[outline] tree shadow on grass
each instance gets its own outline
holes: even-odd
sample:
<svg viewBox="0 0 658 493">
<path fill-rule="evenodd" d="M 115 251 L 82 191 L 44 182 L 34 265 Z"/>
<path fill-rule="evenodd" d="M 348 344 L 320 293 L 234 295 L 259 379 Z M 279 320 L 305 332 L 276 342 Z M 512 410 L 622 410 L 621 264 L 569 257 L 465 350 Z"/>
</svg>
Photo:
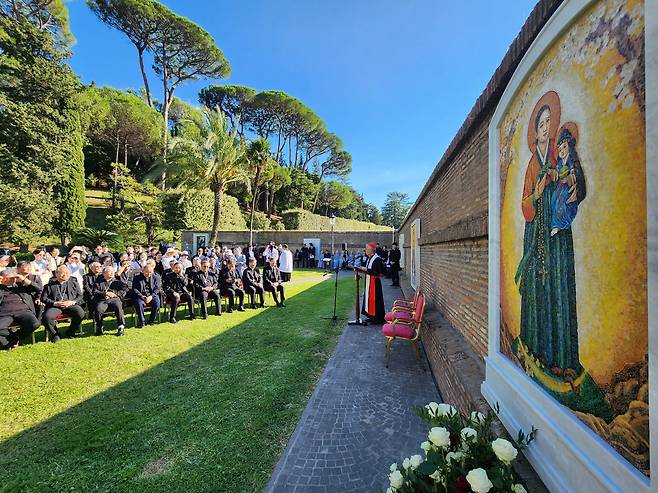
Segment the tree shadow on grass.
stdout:
<svg viewBox="0 0 658 493">
<path fill-rule="evenodd" d="M 334 283 L 323 282 L 289 298 L 287 309 L 269 309 L 194 347 L 55 416 L 0 443 L 0 467 L 4 473 L 0 491 L 230 491 L 241 492 L 262 490 L 299 417 L 340 333 L 329 320 L 320 320 L 321 316 L 330 314 Z M 346 314 L 351 308 L 354 286 L 340 288 L 338 299 L 339 313 Z"/>
</svg>

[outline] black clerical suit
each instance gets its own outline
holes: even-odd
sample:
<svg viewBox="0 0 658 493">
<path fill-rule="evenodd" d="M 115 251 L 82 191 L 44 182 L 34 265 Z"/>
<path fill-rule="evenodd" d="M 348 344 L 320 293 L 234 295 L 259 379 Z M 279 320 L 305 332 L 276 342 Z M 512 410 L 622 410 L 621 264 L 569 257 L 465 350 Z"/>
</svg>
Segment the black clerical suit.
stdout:
<svg viewBox="0 0 658 493">
<path fill-rule="evenodd" d="M 399 286 L 399 276 L 401 255 L 401 251 L 398 249 L 392 249 L 389 253 L 389 257 L 391 273 L 392 283 L 393 286 Z"/>
<path fill-rule="evenodd" d="M 86 272 L 82 277 L 82 287 L 83 299 L 84 303 L 89 311 L 89 315 L 93 317 L 93 311 L 95 307 L 95 303 L 93 300 L 93 288 L 96 281 L 100 274 L 95 274 L 91 272 Z"/>
<path fill-rule="evenodd" d="M 221 296 L 219 288 L 219 276 L 215 271 L 209 270 L 206 272 L 200 270 L 195 272 L 193 279 L 194 293 L 195 298 L 200 301 L 201 310 L 201 314 L 204 319 L 208 317 L 207 302 L 208 298 L 215 300 L 216 310 L 216 315 L 221 315 Z"/>
<path fill-rule="evenodd" d="M 264 307 L 264 291 L 263 280 L 256 266 L 252 269 L 248 267 L 243 272 L 242 280 L 245 292 L 250 296 L 251 304 L 252 308 L 255 308 L 255 296 L 258 295 L 261 307 Z"/>
<path fill-rule="evenodd" d="M 285 306 L 285 294 L 281 274 L 278 268 L 279 267 L 267 265 L 265 268 L 263 276 L 264 278 L 264 290 L 271 292 L 277 306 Z"/>
<path fill-rule="evenodd" d="M 147 296 L 153 296 L 149 306 L 151 307 L 150 316 L 148 322 L 150 324 L 154 324 L 161 305 L 161 277 L 157 274 L 154 271 L 148 279 L 142 272 L 134 276 L 131 293 L 133 302 L 138 319 L 138 326 L 141 327 L 145 324 L 145 316 L 144 312 L 147 304 L 146 301 Z"/>
<path fill-rule="evenodd" d="M 45 311 L 43 315 L 43 320 L 45 328 L 54 338 L 59 336 L 56 326 L 56 319 L 59 315 L 64 314 L 69 316 L 71 320 L 71 325 L 66 335 L 72 336 L 78 331 L 85 314 L 84 310 L 81 305 L 83 301 L 83 296 L 78 279 L 72 276 L 66 282 L 60 283 L 54 276 L 45 287 L 42 294 L 42 300 L 45 305 Z M 73 300 L 74 304 L 65 308 L 56 307 L 54 303 Z"/>
<path fill-rule="evenodd" d="M 20 339 L 27 336 L 39 327 L 40 323 L 34 301 L 40 294 L 42 290 L 41 280 L 38 276 L 30 275 L 27 283 L 20 281 L 10 286 L 0 285 L 0 349 L 6 349 L 16 345 Z"/>
<path fill-rule="evenodd" d="M 245 293 L 242 287 L 242 280 L 236 268 L 235 269 L 223 268 L 220 273 L 220 288 L 222 295 L 229 297 L 229 307 L 227 311 L 230 312 L 236 307 L 236 298 L 239 303 L 238 310 L 243 311 L 244 309 L 244 297 Z"/>
<path fill-rule="evenodd" d="M 194 299 L 189 289 L 189 280 L 185 274 L 177 274 L 172 270 L 168 270 L 163 279 L 164 288 L 167 300 L 170 305 L 170 322 L 175 323 L 176 321 L 176 314 L 178 306 L 181 301 L 187 302 L 188 306 L 190 319 L 194 319 Z"/>
<path fill-rule="evenodd" d="M 92 301 L 93 311 L 96 323 L 96 334 L 101 335 L 103 332 L 103 321 L 102 317 L 108 310 L 112 310 L 116 315 L 120 333 L 122 333 L 121 326 L 125 326 L 123 306 L 123 302 L 128 290 L 127 284 L 119 278 L 114 277 L 107 281 L 103 275 L 97 277 L 96 281 L 93 286 L 92 297 Z M 114 293 L 114 297 L 108 297 L 107 293 Z"/>
</svg>

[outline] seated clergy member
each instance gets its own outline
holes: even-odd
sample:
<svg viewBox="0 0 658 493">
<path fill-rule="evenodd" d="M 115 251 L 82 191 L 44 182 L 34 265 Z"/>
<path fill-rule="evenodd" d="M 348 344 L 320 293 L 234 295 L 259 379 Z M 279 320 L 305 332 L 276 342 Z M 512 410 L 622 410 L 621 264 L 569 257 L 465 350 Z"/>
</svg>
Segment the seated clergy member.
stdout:
<svg viewBox="0 0 658 493">
<path fill-rule="evenodd" d="M 229 297 L 229 307 L 227 311 L 230 313 L 236 308 L 236 297 L 239 304 L 237 307 L 237 311 L 244 311 L 244 297 L 245 293 L 242 287 L 242 280 L 236 268 L 236 262 L 234 257 L 230 257 L 227 261 L 226 266 L 220 271 L 220 286 L 221 294 Z"/>
<path fill-rule="evenodd" d="M 43 320 L 46 330 L 52 335 L 52 342 L 57 342 L 61 339 L 57 330 L 55 319 L 62 314 L 68 315 L 71 319 L 71 324 L 66 336 L 72 337 L 79 329 L 85 315 L 82 305 L 83 297 L 79 282 L 75 277 L 71 276 L 70 270 L 64 264 L 57 268 L 55 276 L 44 288 L 42 295 L 42 300 L 45 305 L 45 311 L 43 316 Z"/>
<path fill-rule="evenodd" d="M 102 265 L 98 262 L 92 262 L 89 266 L 89 272 L 85 273 L 82 277 L 83 295 L 83 299 L 86 303 L 87 307 L 90 311 L 91 316 L 95 302 L 92 301 L 93 297 L 93 289 L 97 279 L 100 275 L 102 270 Z"/>
<path fill-rule="evenodd" d="M 244 291 L 250 296 L 251 308 L 256 308 L 255 299 L 256 294 L 259 296 L 259 306 L 264 308 L 264 292 L 263 281 L 256 265 L 257 263 L 255 257 L 250 257 L 248 261 L 248 266 L 244 271 L 242 276 Z"/>
<path fill-rule="evenodd" d="M 271 258 L 268 265 L 265 268 L 263 276 L 264 276 L 264 289 L 272 293 L 272 295 L 278 307 L 285 307 L 285 293 L 281 274 L 277 265 L 277 261 L 275 258 Z M 278 300 L 280 295 L 280 301 Z"/>
<path fill-rule="evenodd" d="M 102 316 L 109 310 L 114 311 L 117 319 L 118 328 L 116 336 L 120 336 L 124 335 L 125 323 L 123 308 L 123 300 L 127 294 L 128 288 L 127 284 L 118 277 L 116 275 L 115 269 L 111 266 L 105 266 L 102 271 L 102 275 L 98 276 L 93 287 L 93 312 L 95 317 L 96 327 L 96 335 L 103 335 L 103 320 Z"/>
<path fill-rule="evenodd" d="M 208 318 L 207 302 L 208 298 L 214 299 L 216 307 L 216 314 L 221 316 L 221 297 L 218 285 L 219 281 L 219 276 L 215 271 L 210 269 L 211 260 L 204 256 L 200 263 L 200 270 L 194 273 L 193 283 L 194 289 L 194 297 L 200 301 L 201 309 L 201 314 L 204 319 Z M 194 260 L 199 261 L 198 258 Z"/>
<path fill-rule="evenodd" d="M 148 324 L 154 324 L 161 305 L 161 279 L 159 275 L 154 272 L 154 263 L 151 261 L 147 261 L 146 265 L 142 268 L 142 272 L 134 276 L 131 293 L 133 302 L 138 319 L 137 326 L 140 328 L 146 325 L 144 311 L 146 306 L 150 306 L 151 309 Z"/>
<path fill-rule="evenodd" d="M 17 347 L 20 339 L 27 336 L 36 330 L 41 323 L 36 315 L 36 310 L 34 298 L 41 290 L 40 279 L 32 274 L 32 281 L 29 277 L 16 272 L 11 267 L 0 272 L 0 349 L 11 349 Z"/>
<path fill-rule="evenodd" d="M 188 288 L 188 279 L 183 270 L 183 265 L 179 262 L 175 261 L 171 263 L 171 269 L 166 272 L 163 281 L 163 286 L 166 294 L 166 298 L 169 303 L 171 308 L 169 320 L 170 323 L 176 323 L 176 313 L 178 306 L 181 301 L 187 302 L 189 311 L 189 317 L 192 321 L 195 318 L 194 313 L 194 299 Z"/>
</svg>

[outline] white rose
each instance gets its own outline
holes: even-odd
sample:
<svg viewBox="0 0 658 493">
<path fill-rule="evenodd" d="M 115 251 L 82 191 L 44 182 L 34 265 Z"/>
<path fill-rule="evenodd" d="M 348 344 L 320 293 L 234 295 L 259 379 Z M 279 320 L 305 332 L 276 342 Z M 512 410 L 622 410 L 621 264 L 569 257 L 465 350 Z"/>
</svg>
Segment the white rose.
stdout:
<svg viewBox="0 0 658 493">
<path fill-rule="evenodd" d="M 478 412 L 472 411 L 470 415 L 470 421 L 474 424 L 480 424 L 484 422 L 485 420 L 485 415 L 480 412 Z"/>
<path fill-rule="evenodd" d="M 471 428 L 467 427 L 466 427 L 461 430 L 461 439 L 464 441 L 468 441 L 466 440 L 472 437 L 475 438 L 477 437 L 477 431 Z"/>
<path fill-rule="evenodd" d="M 396 470 L 389 475 L 390 485 L 394 490 L 396 490 L 402 486 L 403 484 L 404 479 L 400 471 Z"/>
<path fill-rule="evenodd" d="M 467 474 L 466 479 L 470 485 L 471 488 L 474 493 L 487 493 L 493 486 L 487 475 L 485 470 L 481 468 L 477 468 L 472 470 Z"/>
<path fill-rule="evenodd" d="M 392 463 L 390 467 L 390 471 L 393 472 L 397 470 L 398 468 L 397 463 Z"/>
<path fill-rule="evenodd" d="M 455 461 L 453 462 L 458 462 L 463 458 L 464 454 L 462 452 L 456 451 L 458 452 L 454 452 L 450 451 L 446 456 L 446 462 L 451 463 L 449 462 Z"/>
<path fill-rule="evenodd" d="M 428 476 L 433 479 L 436 482 L 440 483 L 443 481 L 443 477 L 439 469 L 438 469 L 433 473 Z"/>
<path fill-rule="evenodd" d="M 430 442 L 437 446 L 441 448 L 446 447 L 450 445 L 450 434 L 446 428 L 440 427 L 433 427 L 430 431 L 428 437 Z"/>
<path fill-rule="evenodd" d="M 423 461 L 423 459 L 421 455 L 414 455 L 410 457 L 411 468 L 415 469 L 419 466 L 420 466 Z"/>
<path fill-rule="evenodd" d="M 409 458 L 405 458 L 403 461 L 403 467 L 405 470 L 410 468 L 411 467 L 411 463 Z"/>
<path fill-rule="evenodd" d="M 430 415 L 431 416 L 436 417 L 438 408 L 439 410 L 439 404 L 435 402 L 430 402 L 429 404 L 425 406 L 425 407 Z"/>
<path fill-rule="evenodd" d="M 517 456 L 518 452 L 514 446 L 508 441 L 499 437 L 498 439 L 494 440 L 491 445 L 494 452 L 498 459 L 507 464 L 511 463 Z"/>
<path fill-rule="evenodd" d="M 438 407 L 436 415 L 439 416 L 451 416 L 457 413 L 457 412 L 456 408 L 451 405 L 443 403 L 442 403 L 438 405 Z"/>
<path fill-rule="evenodd" d="M 428 441 L 423 441 L 421 445 L 421 449 L 425 451 L 426 453 L 431 450 L 431 443 Z"/>
<path fill-rule="evenodd" d="M 520 484 L 516 484 L 512 486 L 512 492 L 515 493 L 527 493 L 527 490 Z"/>
</svg>

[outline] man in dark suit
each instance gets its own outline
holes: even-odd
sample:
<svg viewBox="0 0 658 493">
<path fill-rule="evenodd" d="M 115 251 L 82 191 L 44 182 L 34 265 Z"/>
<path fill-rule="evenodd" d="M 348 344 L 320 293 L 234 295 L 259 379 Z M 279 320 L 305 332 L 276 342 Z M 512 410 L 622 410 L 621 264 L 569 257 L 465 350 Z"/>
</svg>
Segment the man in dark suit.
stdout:
<svg viewBox="0 0 658 493">
<path fill-rule="evenodd" d="M 154 261 L 148 261 L 139 274 L 135 275 L 132 286 L 132 299 L 138 319 L 137 325 L 139 329 L 146 325 L 150 325 L 155 323 L 161 304 L 161 279 L 159 275 L 154 272 Z M 151 310 L 148 322 L 145 321 L 145 316 L 144 312 L 146 306 L 150 306 Z"/>
<path fill-rule="evenodd" d="M 91 318 L 93 315 L 93 310 L 95 303 L 93 300 L 93 287 L 102 270 L 102 266 L 99 262 L 95 261 L 88 265 L 89 271 L 82 276 L 83 299 Z"/>
<path fill-rule="evenodd" d="M 79 282 L 75 277 L 71 277 L 70 270 L 64 264 L 57 268 L 55 277 L 44 288 L 42 295 L 42 300 L 45 306 L 45 311 L 43 315 L 43 320 L 45 328 L 52 335 L 52 342 L 57 343 L 61 338 L 56 326 L 56 318 L 62 314 L 68 315 L 71 320 L 71 324 L 67 332 L 67 337 L 72 337 L 79 330 L 85 315 L 84 309 L 82 308 L 83 296 Z"/>
<path fill-rule="evenodd" d="M 181 301 L 187 302 L 188 306 L 190 320 L 194 320 L 194 299 L 189 289 L 189 282 L 187 277 L 183 271 L 183 264 L 175 261 L 170 264 L 170 269 L 166 271 L 163 282 L 167 300 L 171 306 L 169 323 L 177 323 L 176 316 L 177 308 Z"/>
<path fill-rule="evenodd" d="M 226 266 L 220 273 L 220 287 L 222 295 L 229 297 L 229 307 L 227 311 L 230 313 L 236 308 L 236 298 L 239 303 L 237 306 L 237 311 L 244 311 L 244 297 L 245 293 L 242 287 L 242 280 L 236 268 L 236 262 L 234 257 L 231 257 L 228 261 Z"/>
<path fill-rule="evenodd" d="M 251 304 L 251 308 L 256 308 L 255 299 L 256 295 L 258 295 L 260 301 L 259 306 L 264 308 L 264 293 L 263 280 L 256 265 L 256 258 L 250 257 L 248 261 L 248 267 L 244 270 L 242 278 L 245 292 L 250 296 Z"/>
<path fill-rule="evenodd" d="M 103 335 L 103 320 L 102 316 L 109 310 L 115 311 L 117 319 L 117 336 L 124 336 L 125 324 L 123 305 L 123 300 L 126 295 L 128 288 L 125 282 L 116 276 L 115 269 L 111 266 L 105 266 L 102 271 L 102 275 L 98 276 L 92 290 L 92 303 L 96 326 L 96 335 Z"/>
<path fill-rule="evenodd" d="M 271 292 L 278 308 L 285 307 L 285 292 L 280 271 L 276 264 L 276 259 L 272 258 L 264 271 L 264 287 L 265 291 Z"/>
<path fill-rule="evenodd" d="M 12 349 L 18 346 L 20 339 L 27 336 L 39 327 L 40 322 L 36 315 L 35 298 L 41 291 L 41 284 L 38 276 L 21 274 L 11 269 L 5 269 L 0 274 L 0 349 Z"/>
<path fill-rule="evenodd" d="M 392 286 L 399 286 L 399 275 L 400 267 L 401 253 L 398 247 L 398 243 L 393 243 L 392 248 L 389 253 L 390 271 L 391 269 Z"/>
<path fill-rule="evenodd" d="M 214 299 L 216 307 L 216 314 L 221 316 L 221 296 L 219 288 L 219 277 L 216 271 L 210 269 L 211 262 L 208 258 L 204 258 L 200 264 L 200 270 L 194 274 L 193 282 L 195 298 L 199 300 L 201 307 L 201 314 L 204 319 L 208 318 L 207 302 L 208 298 Z"/>
</svg>

